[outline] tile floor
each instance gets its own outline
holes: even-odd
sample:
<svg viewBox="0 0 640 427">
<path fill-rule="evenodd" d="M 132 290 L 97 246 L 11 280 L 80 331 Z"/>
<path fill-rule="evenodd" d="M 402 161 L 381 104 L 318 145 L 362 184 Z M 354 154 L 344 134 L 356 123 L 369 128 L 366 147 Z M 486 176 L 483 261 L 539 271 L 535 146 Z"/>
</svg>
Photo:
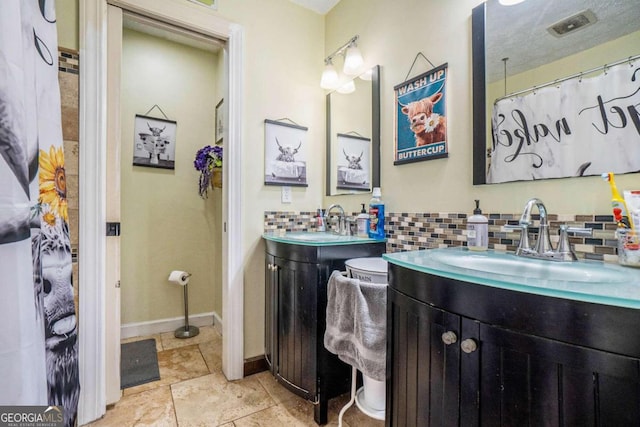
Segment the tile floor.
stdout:
<svg viewBox="0 0 640 427">
<path fill-rule="evenodd" d="M 172 332 L 123 340 L 125 342 L 155 338 L 161 380 L 125 389 L 121 400 L 107 411 L 104 417 L 88 425 L 93 427 L 112 426 L 168 426 L 213 426 L 234 427 L 267 426 L 285 427 L 294 426 L 317 426 L 313 419 L 313 405 L 285 389 L 267 372 L 262 372 L 237 381 L 228 382 L 222 373 L 221 364 L 222 336 L 211 326 L 201 328 L 198 336 L 186 340 L 176 339 Z M 354 405 L 343 416 L 343 427 L 382 427 L 385 422 L 369 418 Z M 329 426 L 338 426 L 338 415 L 340 410 L 349 399 L 349 395 L 345 394 L 329 401 Z"/>
</svg>

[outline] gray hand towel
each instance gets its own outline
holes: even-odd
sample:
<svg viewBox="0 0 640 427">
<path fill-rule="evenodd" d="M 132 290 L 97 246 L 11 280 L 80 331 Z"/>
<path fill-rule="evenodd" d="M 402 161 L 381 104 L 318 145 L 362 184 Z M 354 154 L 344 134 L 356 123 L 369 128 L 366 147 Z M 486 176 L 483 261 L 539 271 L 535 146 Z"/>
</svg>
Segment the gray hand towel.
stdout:
<svg viewBox="0 0 640 427">
<path fill-rule="evenodd" d="M 376 380 L 381 381 L 385 380 L 386 353 L 386 299 L 387 285 L 362 282 L 358 280 L 345 277 L 338 271 L 333 271 L 328 283 L 328 301 L 326 313 L 326 328 L 324 336 L 324 342 L 325 348 L 339 357 L 344 362 L 354 366 L 364 374 Z"/>
</svg>

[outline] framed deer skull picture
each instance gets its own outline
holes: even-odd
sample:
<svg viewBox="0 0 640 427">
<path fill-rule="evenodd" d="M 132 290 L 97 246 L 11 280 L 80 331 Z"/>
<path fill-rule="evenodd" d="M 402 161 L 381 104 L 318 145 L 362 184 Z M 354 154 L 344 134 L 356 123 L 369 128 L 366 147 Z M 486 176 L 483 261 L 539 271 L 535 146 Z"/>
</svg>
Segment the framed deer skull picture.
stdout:
<svg viewBox="0 0 640 427">
<path fill-rule="evenodd" d="M 307 178 L 306 139 L 308 128 L 293 124 L 266 119 L 265 124 L 265 185 L 300 186 L 308 186 Z"/>
<path fill-rule="evenodd" d="M 150 117 L 142 115 L 136 115 L 134 126 L 134 138 L 133 165 L 169 169 L 175 169 L 175 153 L 177 122 L 169 120 Z"/>
</svg>

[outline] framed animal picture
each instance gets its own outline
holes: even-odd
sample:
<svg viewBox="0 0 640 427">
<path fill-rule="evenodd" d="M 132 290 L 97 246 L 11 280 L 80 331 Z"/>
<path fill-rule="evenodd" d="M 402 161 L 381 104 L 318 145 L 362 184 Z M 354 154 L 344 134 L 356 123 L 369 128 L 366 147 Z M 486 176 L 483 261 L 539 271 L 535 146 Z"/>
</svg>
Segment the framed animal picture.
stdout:
<svg viewBox="0 0 640 427">
<path fill-rule="evenodd" d="M 133 165 L 169 169 L 175 169 L 175 154 L 177 122 L 165 119 L 161 119 L 142 115 L 136 115 L 134 125 L 134 138 Z"/>
<path fill-rule="evenodd" d="M 448 157 L 446 101 L 446 85 L 448 65 L 446 63 L 394 87 L 395 101 L 394 165 Z"/>
<path fill-rule="evenodd" d="M 340 189 L 366 191 L 371 191 L 370 161 L 371 157 L 371 139 L 357 135 L 337 133 L 338 157 L 336 163 L 337 183 L 336 187 Z"/>
<path fill-rule="evenodd" d="M 307 177 L 306 139 L 308 128 L 295 124 L 265 119 L 265 185 L 298 186 L 308 186 Z"/>
<path fill-rule="evenodd" d="M 224 117 L 223 98 L 218 103 L 215 108 L 215 144 L 221 145 L 223 141 L 224 127 Z"/>
</svg>

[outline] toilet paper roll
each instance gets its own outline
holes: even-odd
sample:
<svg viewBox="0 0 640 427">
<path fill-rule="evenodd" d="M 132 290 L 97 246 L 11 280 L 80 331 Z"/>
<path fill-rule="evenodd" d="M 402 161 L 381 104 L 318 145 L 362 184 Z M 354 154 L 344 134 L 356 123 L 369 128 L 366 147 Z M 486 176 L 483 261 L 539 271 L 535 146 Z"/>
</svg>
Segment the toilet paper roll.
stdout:
<svg viewBox="0 0 640 427">
<path fill-rule="evenodd" d="M 191 274 L 187 272 L 178 270 L 175 270 L 170 273 L 168 280 L 172 283 L 184 286 L 189 282 L 189 278 Z"/>
</svg>

